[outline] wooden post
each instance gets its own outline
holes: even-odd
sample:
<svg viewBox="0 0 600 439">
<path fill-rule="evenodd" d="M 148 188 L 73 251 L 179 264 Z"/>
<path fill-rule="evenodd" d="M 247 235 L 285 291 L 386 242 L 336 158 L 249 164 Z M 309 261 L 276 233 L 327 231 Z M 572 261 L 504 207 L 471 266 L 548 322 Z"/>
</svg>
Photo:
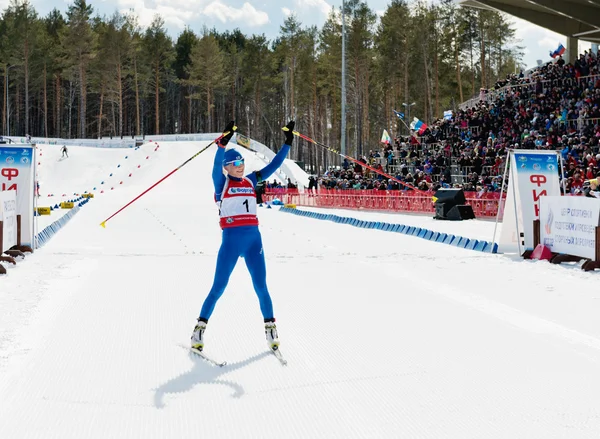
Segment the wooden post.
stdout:
<svg viewBox="0 0 600 439">
<path fill-rule="evenodd" d="M 21 214 L 17 215 L 17 246 L 21 246 Z"/>
<path fill-rule="evenodd" d="M 540 220 L 534 220 L 533 223 L 533 243 L 534 249 L 539 245 L 541 240 L 540 229 Z M 533 250 L 525 250 L 522 256 L 522 258 L 526 259 L 530 259 L 533 252 Z M 524 234 L 522 231 L 520 239 L 523 239 L 522 243 L 524 244 Z"/>
<path fill-rule="evenodd" d="M 595 247 L 595 260 L 591 261 L 587 261 L 582 265 L 582 269 L 586 271 L 592 271 L 596 269 L 596 268 L 600 268 L 600 227 L 596 227 L 595 232 L 595 240 L 596 238 Z"/>
<path fill-rule="evenodd" d="M 533 225 L 533 236 L 534 248 L 541 243 L 540 222 L 540 220 L 534 220 Z"/>
<path fill-rule="evenodd" d="M 596 240 L 595 257 L 595 262 L 599 263 L 600 261 L 600 227 L 596 227 L 595 232 L 596 230 L 595 238 L 596 236 Z"/>
</svg>

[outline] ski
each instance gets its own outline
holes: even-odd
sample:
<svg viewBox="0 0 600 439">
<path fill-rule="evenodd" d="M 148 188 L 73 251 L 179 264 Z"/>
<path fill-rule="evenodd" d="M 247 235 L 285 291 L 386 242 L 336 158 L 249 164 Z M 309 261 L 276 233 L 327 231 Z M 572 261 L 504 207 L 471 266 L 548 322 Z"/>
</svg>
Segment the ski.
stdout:
<svg viewBox="0 0 600 439">
<path fill-rule="evenodd" d="M 191 352 L 207 361 L 215 366 L 222 367 L 226 365 L 228 363 L 225 361 L 221 362 L 217 361 L 212 358 L 208 356 L 202 351 L 192 348 L 190 348 Z"/>
<path fill-rule="evenodd" d="M 178 346 L 182 348 L 190 351 L 195 355 L 202 358 L 203 359 L 211 364 L 216 366 L 221 367 L 225 366 L 227 363 L 226 361 L 220 362 L 215 360 L 207 355 L 202 351 L 192 348 L 188 345 L 183 344 L 178 342 Z"/>
<path fill-rule="evenodd" d="M 278 347 L 277 349 L 271 349 L 271 351 L 280 362 L 283 366 L 285 366 L 287 365 L 287 361 L 283 356 L 280 351 Z"/>
</svg>

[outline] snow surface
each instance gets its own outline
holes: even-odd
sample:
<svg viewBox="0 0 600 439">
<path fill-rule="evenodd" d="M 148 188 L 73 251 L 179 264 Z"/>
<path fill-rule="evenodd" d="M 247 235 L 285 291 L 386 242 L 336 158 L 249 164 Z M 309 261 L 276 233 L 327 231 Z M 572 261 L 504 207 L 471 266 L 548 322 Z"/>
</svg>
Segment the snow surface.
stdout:
<svg viewBox="0 0 600 439">
<path fill-rule="evenodd" d="M 165 143 L 143 146 L 144 169 L 129 165 L 134 173 L 113 189 L 97 196 L 42 248 L 0 278 L 0 438 L 438 438 L 597 438 L 600 431 L 600 341 L 598 273 L 584 273 L 575 265 L 558 266 L 501 255 L 479 253 L 400 234 L 358 228 L 279 212 L 277 208 L 259 210 L 268 274 L 286 368 L 267 351 L 261 314 L 244 262 L 240 261 L 206 331 L 206 353 L 230 364 L 219 369 L 188 353 L 187 346 L 197 315 L 212 282 L 220 235 L 210 176 L 214 146 L 195 159 L 108 222 L 104 230 L 98 224 L 190 157 L 207 142 Z M 58 152 L 45 146 L 49 165 L 41 167 L 42 193 L 80 193 L 93 190 L 121 162 L 126 151 L 70 147 L 65 161 L 49 159 Z M 491 240 L 493 221 L 438 222 L 426 217 L 346 211 L 343 215 L 450 230 L 460 235 Z"/>
</svg>

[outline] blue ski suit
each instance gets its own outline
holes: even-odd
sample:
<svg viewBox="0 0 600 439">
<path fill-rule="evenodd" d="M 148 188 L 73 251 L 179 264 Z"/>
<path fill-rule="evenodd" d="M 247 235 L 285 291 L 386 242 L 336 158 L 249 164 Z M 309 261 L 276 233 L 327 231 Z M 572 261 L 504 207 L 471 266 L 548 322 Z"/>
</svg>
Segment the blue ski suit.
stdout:
<svg viewBox="0 0 600 439">
<path fill-rule="evenodd" d="M 214 279 L 212 287 L 202 307 L 199 320 L 208 321 L 218 300 L 223 293 L 228 283 L 231 274 L 239 258 L 243 257 L 252 279 L 254 289 L 258 297 L 261 311 L 266 322 L 274 320 L 272 301 L 266 285 L 266 267 L 261 235 L 258 226 L 236 226 L 222 229 L 222 242 L 218 254 Z M 284 144 L 280 150 L 269 164 L 259 171 L 250 173 L 246 176 L 255 188 L 259 181 L 267 180 L 283 163 L 290 149 L 290 145 Z M 215 201 L 220 201 L 227 179 L 240 180 L 229 175 L 225 176 L 222 170 L 225 148 L 218 148 L 215 157 L 212 174 L 215 192 Z"/>
</svg>

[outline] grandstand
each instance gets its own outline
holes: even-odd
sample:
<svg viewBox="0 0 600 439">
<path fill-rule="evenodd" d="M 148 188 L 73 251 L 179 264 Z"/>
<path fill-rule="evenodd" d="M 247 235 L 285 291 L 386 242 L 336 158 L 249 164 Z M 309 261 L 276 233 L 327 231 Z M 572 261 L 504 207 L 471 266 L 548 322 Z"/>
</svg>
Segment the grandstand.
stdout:
<svg viewBox="0 0 600 439">
<path fill-rule="evenodd" d="M 357 165 L 347 164 L 339 168 L 330 168 L 318 181 L 318 187 L 326 194 L 333 190 L 354 191 L 353 197 L 372 196 L 369 191 L 378 190 L 377 196 L 385 195 L 386 191 L 411 190 L 411 186 L 423 191 L 433 192 L 442 187 L 462 188 L 471 201 L 495 199 L 496 205 L 492 210 L 486 205 L 484 210 L 492 214 L 498 210 L 499 196 L 506 183 L 502 181 L 508 151 L 512 149 L 560 150 L 567 166 L 562 176 L 567 194 L 577 195 L 590 193 L 584 182 L 600 176 L 600 65 L 596 47 L 579 55 L 576 50 L 580 36 L 587 41 L 600 41 L 600 0 L 538 0 L 534 1 L 508 0 L 461 0 L 463 6 L 498 10 L 567 36 L 567 53 L 563 57 L 537 67 L 524 74 L 512 74 L 478 96 L 461 104 L 450 119 L 441 119 L 431 124 L 421 136 L 398 137 L 382 151 L 371 151 L 359 160 L 395 177 L 391 179 Z M 267 194 L 274 189 L 281 196 L 281 188 L 267 188 Z M 403 188 L 395 179 L 410 185 Z"/>
</svg>

